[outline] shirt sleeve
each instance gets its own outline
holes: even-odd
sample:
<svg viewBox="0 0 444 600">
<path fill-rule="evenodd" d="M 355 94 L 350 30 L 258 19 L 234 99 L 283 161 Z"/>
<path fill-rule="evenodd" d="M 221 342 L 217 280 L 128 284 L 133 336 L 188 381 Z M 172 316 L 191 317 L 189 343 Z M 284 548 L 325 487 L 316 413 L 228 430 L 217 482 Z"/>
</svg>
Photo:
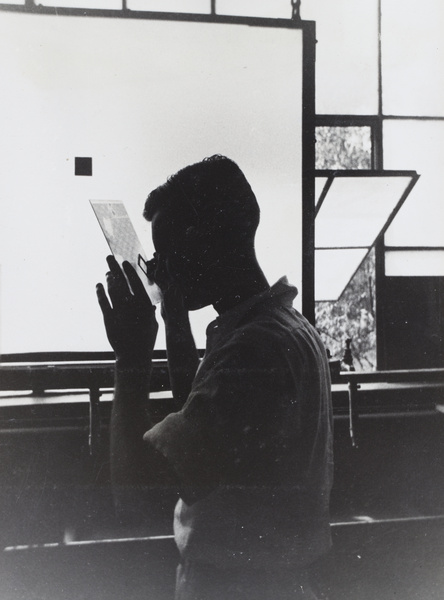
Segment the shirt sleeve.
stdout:
<svg viewBox="0 0 444 600">
<path fill-rule="evenodd" d="M 272 466 L 277 456 L 282 456 L 282 448 L 276 449 L 285 442 L 285 431 L 291 429 L 294 434 L 298 426 L 298 410 L 294 403 L 294 386 L 286 364 L 285 345 L 268 332 L 260 330 L 256 327 L 244 329 L 208 356 L 201 365 L 188 400 L 180 412 L 171 414 L 145 434 L 145 439 L 166 457 L 183 483 L 192 486 L 215 486 L 219 484 L 234 484 L 252 479 L 254 483 L 261 483 L 265 474 L 277 469 Z"/>
<path fill-rule="evenodd" d="M 213 465 L 213 458 L 208 450 L 209 445 L 205 435 L 200 429 L 199 425 L 186 417 L 182 412 L 172 413 L 145 433 L 144 440 L 150 444 L 165 457 L 176 473 L 183 486 L 189 487 L 212 488 L 217 484 L 217 479 Z"/>
</svg>

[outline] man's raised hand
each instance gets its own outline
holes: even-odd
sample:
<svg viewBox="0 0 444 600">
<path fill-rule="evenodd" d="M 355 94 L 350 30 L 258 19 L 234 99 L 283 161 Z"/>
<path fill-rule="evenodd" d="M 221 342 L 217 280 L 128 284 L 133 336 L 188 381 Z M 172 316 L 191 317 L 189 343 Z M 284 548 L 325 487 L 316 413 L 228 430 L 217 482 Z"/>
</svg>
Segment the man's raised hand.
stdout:
<svg viewBox="0 0 444 600">
<path fill-rule="evenodd" d="M 141 281 L 131 264 L 125 261 L 123 265 L 123 271 L 113 256 L 107 256 L 107 262 L 110 270 L 106 273 L 106 280 L 109 299 L 106 293 L 104 287 L 101 283 L 97 284 L 96 289 L 98 301 L 103 314 L 107 337 L 115 353 L 116 361 L 123 366 L 131 368 L 143 368 L 148 367 L 151 361 L 153 349 L 157 334 L 158 325 L 154 314 L 155 310 Z"/>
</svg>

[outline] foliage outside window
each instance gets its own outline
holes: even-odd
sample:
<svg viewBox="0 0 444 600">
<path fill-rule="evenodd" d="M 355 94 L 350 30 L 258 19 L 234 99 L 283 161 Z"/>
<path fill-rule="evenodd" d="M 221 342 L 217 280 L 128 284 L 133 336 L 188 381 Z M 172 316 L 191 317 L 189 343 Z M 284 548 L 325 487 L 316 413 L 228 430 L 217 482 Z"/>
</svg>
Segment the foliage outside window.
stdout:
<svg viewBox="0 0 444 600">
<path fill-rule="evenodd" d="M 351 339 L 351 349 L 353 360 L 353 367 L 358 371 L 376 369 L 376 340 L 375 317 L 375 280 L 374 276 L 375 266 L 374 249 L 362 264 L 338 301 L 334 302 L 317 302 L 315 307 L 316 319 L 316 326 L 332 358 L 338 360 L 342 360 L 345 352 L 347 339 Z"/>
<path fill-rule="evenodd" d="M 357 370 L 371 370 L 376 368 L 375 280 L 375 262 L 373 249 L 357 271 L 338 301 L 330 301 L 316 302 L 315 309 L 316 326 L 332 358 L 342 361 L 347 345 L 347 340 L 351 340 L 350 347 L 353 360 L 353 367 Z M 316 169 L 370 169 L 372 151 L 370 127 L 350 126 L 343 127 L 329 126 L 316 127 Z"/>
<path fill-rule="evenodd" d="M 316 169 L 371 169 L 371 131 L 370 127 L 362 126 L 320 126 L 316 128 Z"/>
</svg>

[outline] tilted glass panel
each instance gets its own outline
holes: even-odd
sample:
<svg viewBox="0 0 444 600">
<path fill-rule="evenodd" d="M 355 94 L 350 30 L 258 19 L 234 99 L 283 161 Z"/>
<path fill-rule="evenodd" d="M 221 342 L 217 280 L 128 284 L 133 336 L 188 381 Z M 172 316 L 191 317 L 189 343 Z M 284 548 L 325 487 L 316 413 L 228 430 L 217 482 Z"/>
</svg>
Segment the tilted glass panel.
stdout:
<svg viewBox="0 0 444 600">
<path fill-rule="evenodd" d="M 443 189 L 444 139 L 444 121 L 385 120 L 383 129 L 384 151 L 384 161 L 387 169 L 413 168 L 421 175 L 417 183 L 385 235 L 385 241 L 388 246 L 433 246 L 444 247 L 444 212 Z"/>
<path fill-rule="evenodd" d="M 367 247 L 357 249 L 342 249 L 328 250 L 316 249 L 315 254 L 315 301 L 333 301 L 338 299 L 357 270 L 368 251 Z"/>
<path fill-rule="evenodd" d="M 316 36 L 318 42 L 316 48 L 316 111 L 320 114 L 337 114 L 370 115 L 377 114 L 378 106 L 378 0 L 368 0 L 364 2 L 353 0 L 311 0 L 302 3 L 301 14 L 303 19 L 316 21 Z"/>
<path fill-rule="evenodd" d="M 371 169 L 372 150 L 371 133 L 371 128 L 367 126 L 318 126 L 316 129 L 316 169 Z"/>
<path fill-rule="evenodd" d="M 434 250 L 427 249 L 421 250 L 415 250 L 387 250 L 385 253 L 385 272 L 386 276 L 444 276 L 444 249 Z"/>
<path fill-rule="evenodd" d="M 416 0 L 382 0 L 382 71 L 383 113 L 388 115 L 429 116 L 444 116 L 444 13 L 442 0 L 425 0 L 419 4 Z"/>
<path fill-rule="evenodd" d="M 315 227 L 315 248 L 366 246 L 372 245 L 400 200 L 411 180 L 409 176 L 401 176 L 342 177 L 336 176 L 333 182 L 316 218 Z"/>
</svg>

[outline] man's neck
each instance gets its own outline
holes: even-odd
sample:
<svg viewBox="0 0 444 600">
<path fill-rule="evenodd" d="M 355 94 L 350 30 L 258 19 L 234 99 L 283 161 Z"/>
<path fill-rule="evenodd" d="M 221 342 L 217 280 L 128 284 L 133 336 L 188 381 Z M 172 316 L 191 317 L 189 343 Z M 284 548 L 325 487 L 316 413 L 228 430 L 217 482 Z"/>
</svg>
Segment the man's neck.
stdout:
<svg viewBox="0 0 444 600">
<path fill-rule="evenodd" d="M 221 287 L 219 294 L 219 298 L 212 303 L 219 315 L 254 296 L 269 289 L 270 287 L 264 274 L 257 263 L 243 269 L 237 267 L 234 269 L 226 268 L 224 280 L 225 285 Z"/>
</svg>

